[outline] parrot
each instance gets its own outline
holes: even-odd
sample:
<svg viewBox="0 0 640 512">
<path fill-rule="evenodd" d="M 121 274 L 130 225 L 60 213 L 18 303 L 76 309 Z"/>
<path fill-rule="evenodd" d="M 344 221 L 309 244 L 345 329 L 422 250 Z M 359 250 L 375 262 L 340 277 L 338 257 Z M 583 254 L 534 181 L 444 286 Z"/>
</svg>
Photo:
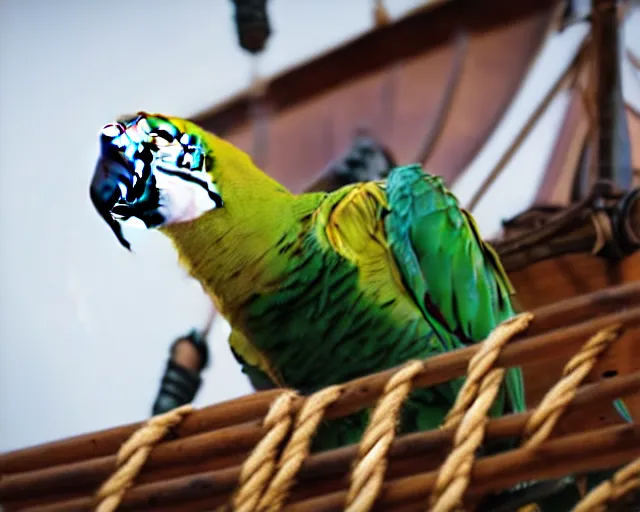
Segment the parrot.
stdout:
<svg viewBox="0 0 640 512">
<path fill-rule="evenodd" d="M 229 347 L 256 390 L 285 386 L 306 395 L 335 384 L 481 342 L 497 325 L 517 314 L 515 292 L 495 250 L 481 236 L 473 216 L 462 207 L 440 177 L 428 173 L 418 164 L 396 166 L 384 171 L 384 179 L 349 183 L 334 190 L 294 194 L 257 167 L 248 155 L 229 142 L 185 119 L 140 111 L 104 125 L 99 133 L 99 154 L 88 192 L 95 208 L 124 248 L 131 250 L 122 227 L 159 230 L 172 241 L 181 264 L 200 284 L 230 325 Z M 403 433 L 440 428 L 465 379 L 459 378 L 429 388 L 414 390 L 405 401 L 398 428 Z M 489 498 L 478 510 L 514 510 L 515 503 L 544 503 L 544 512 L 568 510 L 580 497 L 574 476 L 562 480 L 527 483 Z M 325 450 L 358 442 L 368 423 L 369 409 L 345 417 L 323 422 L 315 436 L 313 450 Z M 509 368 L 490 415 L 525 412 L 526 400 L 521 368 Z M 589 488 L 603 477 L 594 473 Z"/>
<path fill-rule="evenodd" d="M 500 323 L 516 314 L 512 300 L 514 291 L 494 249 L 482 239 L 472 215 L 463 209 L 440 177 L 429 174 L 418 164 L 393 167 L 385 180 L 351 183 L 331 192 L 293 193 L 255 166 L 250 157 L 235 146 L 186 119 L 139 112 L 104 125 L 99 134 L 99 156 L 90 187 L 90 197 L 96 209 L 125 248 L 131 250 L 122 226 L 159 230 L 172 241 L 181 264 L 197 280 L 232 327 L 228 344 L 255 388 L 288 387 L 307 394 L 416 359 L 423 359 L 482 341 Z M 413 391 L 405 402 L 399 428 L 403 432 L 440 428 L 464 380 L 460 378 L 430 388 Z M 368 410 L 343 418 L 324 422 L 314 439 L 314 449 L 325 449 L 357 443 L 367 425 Z M 491 415 L 525 411 L 526 403 L 521 368 L 510 368 Z"/>
</svg>

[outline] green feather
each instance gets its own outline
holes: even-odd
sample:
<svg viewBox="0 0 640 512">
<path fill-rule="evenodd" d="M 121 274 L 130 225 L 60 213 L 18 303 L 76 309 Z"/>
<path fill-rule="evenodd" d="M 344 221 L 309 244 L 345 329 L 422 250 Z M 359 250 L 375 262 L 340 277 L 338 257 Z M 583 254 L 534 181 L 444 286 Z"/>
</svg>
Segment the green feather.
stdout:
<svg viewBox="0 0 640 512">
<path fill-rule="evenodd" d="M 389 244 L 397 258 L 402 274 L 425 317 L 440 339 L 445 350 L 453 350 L 465 344 L 482 341 L 499 323 L 515 315 L 510 299 L 511 288 L 496 255 L 481 239 L 471 216 L 460 208 L 455 197 L 447 191 L 440 177 L 426 175 L 418 164 L 392 170 L 386 186 L 390 209 L 386 222 Z M 505 385 L 513 410 L 520 413 L 526 409 L 522 374 L 518 367 L 507 372 Z"/>
</svg>

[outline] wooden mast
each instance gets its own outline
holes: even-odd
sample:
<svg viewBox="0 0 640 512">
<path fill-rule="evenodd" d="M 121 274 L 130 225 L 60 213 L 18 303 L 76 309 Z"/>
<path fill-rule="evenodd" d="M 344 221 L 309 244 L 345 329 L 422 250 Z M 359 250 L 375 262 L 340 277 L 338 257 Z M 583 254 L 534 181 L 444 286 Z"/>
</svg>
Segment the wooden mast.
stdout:
<svg viewBox="0 0 640 512">
<path fill-rule="evenodd" d="M 622 190 L 628 190 L 631 186 L 631 155 L 629 134 L 621 85 L 618 4 L 617 0 L 592 0 L 592 37 L 593 59 L 591 69 L 592 90 L 595 94 L 595 124 L 593 128 L 592 139 L 589 189 L 593 186 L 598 179 L 611 180 Z"/>
</svg>

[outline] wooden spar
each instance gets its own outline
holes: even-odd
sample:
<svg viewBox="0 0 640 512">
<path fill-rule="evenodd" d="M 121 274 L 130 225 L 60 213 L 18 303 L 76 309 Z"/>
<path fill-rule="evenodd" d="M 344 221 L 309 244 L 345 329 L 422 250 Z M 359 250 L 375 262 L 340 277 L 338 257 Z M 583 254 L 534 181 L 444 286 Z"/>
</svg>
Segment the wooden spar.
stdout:
<svg viewBox="0 0 640 512">
<path fill-rule="evenodd" d="M 620 189 L 627 190 L 631 187 L 631 164 L 630 143 L 621 84 L 620 61 L 619 55 L 618 2 L 610 0 L 592 0 L 592 40 L 594 59 L 592 66 L 592 88 L 595 95 L 595 124 L 592 136 L 590 178 L 588 186 L 592 186 L 597 179 L 613 180 Z"/>
<path fill-rule="evenodd" d="M 0 474 L 18 473 L 65 463 L 71 463 L 115 453 L 125 440 L 145 423 L 137 422 L 131 424 L 73 437 L 0 454 Z M 279 394 L 279 390 L 270 390 L 223 402 L 201 409 L 197 414 L 186 418 L 174 433 L 180 438 L 188 437 L 208 430 L 219 429 L 232 425 L 262 418 L 267 412 L 270 404 Z"/>
<path fill-rule="evenodd" d="M 475 463 L 472 473 L 472 483 L 468 493 L 469 498 L 481 496 L 491 491 L 504 489 L 521 481 L 543 478 L 551 478 L 596 467 L 601 468 L 614 467 L 632 459 L 640 453 L 640 425 L 623 425 L 586 433 L 567 436 L 549 441 L 538 450 L 520 449 L 481 459 Z M 376 510 L 389 510 L 390 506 L 413 499 L 426 499 L 437 479 L 437 470 L 426 473 L 421 473 L 390 481 L 384 485 L 383 491 L 378 501 Z M 295 503 L 284 508 L 285 512 L 337 512 L 342 511 L 346 496 L 345 490 L 299 503 Z"/>
<path fill-rule="evenodd" d="M 180 458 L 172 461 L 176 464 L 183 464 L 183 470 L 178 478 L 166 479 L 162 482 L 160 478 L 141 480 L 123 504 L 133 507 L 143 507 L 152 502 L 154 495 L 160 493 L 169 503 L 202 498 L 230 492 L 234 487 L 240 472 L 240 466 L 235 464 L 212 471 L 216 467 L 189 476 L 184 460 Z M 427 458 L 431 467 L 436 468 L 450 447 L 455 433 L 453 429 L 422 432 L 401 436 L 394 441 L 390 454 L 392 462 L 413 457 Z M 613 378 L 602 382 L 586 385 L 581 388 L 567 411 L 567 415 L 598 402 L 626 396 L 640 391 L 640 371 L 631 375 Z M 358 449 L 356 445 L 313 455 L 303 463 L 299 476 L 301 482 L 330 478 L 342 478 L 347 474 Z M 487 429 L 487 439 L 493 439 L 516 437 L 520 435 L 533 412 L 523 413 L 490 420 Z M 91 507 L 92 497 L 79 497 L 70 501 L 63 500 L 51 507 L 42 510 L 64 510 L 68 507 Z M 193 486 L 194 480 L 202 483 L 200 488 Z M 92 488 L 84 489 L 86 494 L 91 494 Z M 11 502 L 7 502 L 8 510 L 12 509 Z M 247 455 L 243 450 L 241 459 Z M 205 481 L 211 484 L 205 486 Z"/>
</svg>

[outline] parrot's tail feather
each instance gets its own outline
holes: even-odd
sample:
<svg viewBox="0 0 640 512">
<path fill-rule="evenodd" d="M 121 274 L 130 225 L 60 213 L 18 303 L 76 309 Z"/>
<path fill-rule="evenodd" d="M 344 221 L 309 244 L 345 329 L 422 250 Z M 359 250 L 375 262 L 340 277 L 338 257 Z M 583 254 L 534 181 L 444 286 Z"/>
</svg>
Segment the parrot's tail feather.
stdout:
<svg viewBox="0 0 640 512">
<path fill-rule="evenodd" d="M 526 411 L 526 400 L 524 388 L 524 384 L 522 371 L 519 367 L 509 369 L 506 375 L 505 380 L 506 388 L 511 406 L 512 413 L 521 413 Z"/>
</svg>

